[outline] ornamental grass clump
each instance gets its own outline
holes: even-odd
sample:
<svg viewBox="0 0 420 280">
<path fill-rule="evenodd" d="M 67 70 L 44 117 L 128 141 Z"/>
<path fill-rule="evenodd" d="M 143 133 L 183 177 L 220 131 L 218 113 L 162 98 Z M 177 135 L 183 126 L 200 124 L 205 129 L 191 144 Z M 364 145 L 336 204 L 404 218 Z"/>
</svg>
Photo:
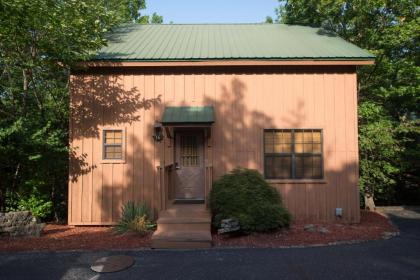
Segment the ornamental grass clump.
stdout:
<svg viewBox="0 0 420 280">
<path fill-rule="evenodd" d="M 151 221 L 150 216 L 150 211 L 149 207 L 145 204 L 141 203 L 127 202 L 122 208 L 122 216 L 119 222 L 115 227 L 115 231 L 120 234 L 124 233 L 130 230 L 134 231 L 143 235 L 152 230 L 157 226 Z"/>
<path fill-rule="evenodd" d="M 284 227 L 288 227 L 291 219 L 291 215 L 283 205 L 281 197 L 277 190 L 269 185 L 258 171 L 246 169 L 234 169 L 234 170 L 215 181 L 210 194 L 210 206 L 213 217 L 213 224 L 216 228 L 220 228 L 222 220 L 227 219 L 235 219 L 239 221 L 241 231 L 246 233 L 251 232 L 264 232 L 278 229 Z"/>
</svg>

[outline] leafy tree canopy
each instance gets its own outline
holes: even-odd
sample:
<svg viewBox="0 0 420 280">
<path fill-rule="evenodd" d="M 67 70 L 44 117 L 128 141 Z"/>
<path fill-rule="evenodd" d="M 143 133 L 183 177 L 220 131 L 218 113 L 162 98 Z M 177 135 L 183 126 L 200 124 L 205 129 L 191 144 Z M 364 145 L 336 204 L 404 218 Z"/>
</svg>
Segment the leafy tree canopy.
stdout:
<svg viewBox="0 0 420 280">
<path fill-rule="evenodd" d="M 144 15 L 140 12 L 146 8 L 146 0 L 112 0 L 110 1 L 104 1 L 107 9 L 115 12 L 117 17 L 120 21 L 127 22 L 135 22 L 143 24 L 151 23 L 155 24 L 159 24 L 163 23 L 163 17 L 158 15 L 157 13 L 153 13 L 151 17 L 148 15 Z"/>
<path fill-rule="evenodd" d="M 271 16 L 267 16 L 265 22 L 266 23 L 272 24 L 273 22 L 273 18 Z"/>
<path fill-rule="evenodd" d="M 70 0 L 66 1 L 56 0 L 1 0 L 0 5 L 0 177 L 0 211 L 27 208 L 34 204 L 37 209 L 48 209 L 52 201 L 53 212 L 56 217 L 65 216 L 69 153 L 68 146 L 68 84 L 69 70 L 75 62 L 87 59 L 106 43 L 105 34 L 118 24 L 129 21 L 141 22 L 140 10 L 145 8 L 145 1 L 97 0 Z M 150 21 L 162 22 L 162 18 L 155 13 Z M 33 201 L 45 202 L 40 206 Z"/>
<path fill-rule="evenodd" d="M 382 203 L 407 202 L 407 197 L 415 193 L 420 200 L 419 177 L 420 172 L 418 162 L 420 148 L 419 144 L 420 130 L 419 121 L 420 87 L 419 78 L 420 74 L 419 61 L 420 9 L 416 0 L 282 0 L 277 10 L 278 20 L 283 23 L 316 26 L 330 30 L 347 40 L 367 50 L 376 55 L 375 65 L 358 69 L 359 87 L 359 134 L 360 156 L 360 184 L 368 202 L 372 203 L 373 196 Z"/>
</svg>

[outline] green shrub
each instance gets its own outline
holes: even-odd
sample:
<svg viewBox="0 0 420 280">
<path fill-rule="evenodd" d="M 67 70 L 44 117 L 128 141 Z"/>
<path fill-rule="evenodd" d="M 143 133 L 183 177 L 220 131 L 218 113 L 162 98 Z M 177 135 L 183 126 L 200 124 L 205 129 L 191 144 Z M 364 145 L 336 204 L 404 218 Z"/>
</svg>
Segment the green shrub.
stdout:
<svg viewBox="0 0 420 280">
<path fill-rule="evenodd" d="M 25 198 L 20 198 L 18 201 L 17 209 L 15 210 L 22 211 L 31 211 L 32 215 L 40 219 L 44 219 L 52 213 L 52 208 L 53 206 L 51 201 L 49 201 L 45 198 L 38 194 L 31 194 L 29 197 Z"/>
<path fill-rule="evenodd" d="M 54 203 L 49 192 L 45 189 L 45 184 L 42 180 L 30 179 L 32 180 L 27 180 L 22 183 L 22 187 L 12 192 L 10 191 L 5 193 L 5 205 L 4 209 L 6 212 L 17 211 L 30 211 L 32 215 L 42 220 L 46 221 L 50 221 L 57 212 L 54 212 Z"/>
<path fill-rule="evenodd" d="M 16 193 L 12 193 L 10 192 L 6 193 L 6 212 L 17 211 L 31 211 L 32 215 L 39 219 L 45 220 L 46 219 L 50 219 L 53 211 L 53 204 L 47 195 L 41 193 L 36 187 L 30 186 L 26 192 Z"/>
<path fill-rule="evenodd" d="M 236 169 L 214 182 L 210 195 L 210 206 L 213 216 L 213 225 L 220 229 L 221 220 L 229 218 L 234 218 L 238 220 L 242 231 L 247 232 L 262 232 L 290 226 L 291 216 L 282 204 L 282 200 L 277 190 L 269 185 L 258 171 L 245 169 Z"/>
<path fill-rule="evenodd" d="M 149 231 L 155 228 L 156 225 L 150 220 L 150 209 L 146 204 L 142 203 L 137 204 L 130 201 L 125 204 L 122 208 L 122 216 L 118 224 L 115 228 L 116 233 L 124 233 L 129 230 L 135 231 L 143 235 Z"/>
</svg>

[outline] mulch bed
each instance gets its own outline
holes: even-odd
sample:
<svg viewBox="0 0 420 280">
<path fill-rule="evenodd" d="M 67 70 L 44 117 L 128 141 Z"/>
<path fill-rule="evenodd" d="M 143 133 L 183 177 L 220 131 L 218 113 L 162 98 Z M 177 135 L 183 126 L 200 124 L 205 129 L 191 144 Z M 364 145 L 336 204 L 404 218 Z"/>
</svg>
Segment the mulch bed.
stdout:
<svg viewBox="0 0 420 280">
<path fill-rule="evenodd" d="M 134 233 L 127 233 L 120 235 L 115 234 L 111 227 L 99 226 L 89 226 L 73 227 L 65 225 L 51 224 L 47 224 L 43 230 L 43 234 L 39 237 L 30 237 L 0 238 L 0 252 L 5 251 L 52 251 L 75 250 L 92 250 L 115 249 L 127 249 L 150 248 L 152 232 L 144 236 Z"/>
<path fill-rule="evenodd" d="M 397 232 L 397 229 L 391 224 L 387 218 L 377 213 L 361 211 L 361 223 L 352 225 L 336 224 L 314 224 L 317 226 L 325 227 L 329 232 L 324 234 L 319 232 L 312 232 L 304 231 L 304 223 L 294 223 L 290 229 L 269 233 L 261 233 L 242 236 L 231 237 L 224 235 L 213 234 L 213 241 L 214 247 L 238 247 L 261 248 L 291 246 L 301 246 L 324 244 L 347 241 L 364 240 L 373 240 L 382 238 L 383 232 Z M 64 225 L 52 224 L 47 224 L 41 237 L 0 238 L 0 252 L 35 251 L 89 250 L 126 249 L 131 249 L 150 248 L 152 232 L 142 237 L 135 233 L 128 233 L 121 235 L 115 235 L 110 227 L 87 226 L 79 227 L 72 227 Z"/>
<path fill-rule="evenodd" d="M 319 223 L 313 224 L 316 228 L 322 227 L 328 230 L 328 233 L 314 232 L 308 232 L 303 227 L 310 223 L 295 223 L 291 225 L 290 229 L 267 233 L 255 233 L 248 235 L 232 237 L 217 234 L 213 235 L 213 243 L 215 247 L 237 247 L 260 248 L 266 248 L 295 246 L 323 245 L 346 242 L 374 240 L 383 238 L 383 232 L 393 233 L 397 233 L 398 231 L 385 216 L 374 212 L 361 211 L 361 222 L 357 224 Z"/>
</svg>

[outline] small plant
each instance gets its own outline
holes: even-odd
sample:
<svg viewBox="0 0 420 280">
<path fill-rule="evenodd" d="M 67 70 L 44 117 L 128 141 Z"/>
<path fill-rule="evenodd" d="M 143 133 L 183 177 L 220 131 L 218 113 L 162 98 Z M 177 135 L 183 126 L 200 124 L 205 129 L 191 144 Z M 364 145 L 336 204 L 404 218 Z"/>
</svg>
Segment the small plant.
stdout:
<svg viewBox="0 0 420 280">
<path fill-rule="evenodd" d="M 122 215 L 121 219 L 118 224 L 115 228 L 115 231 L 120 234 L 124 233 L 130 230 L 137 232 L 143 235 L 147 233 L 148 231 L 153 230 L 156 226 L 150 219 L 150 210 L 148 206 L 144 203 L 140 203 L 136 204 L 137 203 L 129 201 L 122 208 Z"/>
<path fill-rule="evenodd" d="M 214 182 L 212 190 L 210 194 L 210 205 L 213 216 L 213 225 L 219 229 L 221 226 L 221 221 L 225 219 L 235 219 L 239 221 L 241 232 L 263 232 L 289 226 L 291 218 L 290 214 L 282 203 L 281 197 L 277 190 L 269 185 L 258 171 L 246 169 L 236 169 Z"/>
</svg>

